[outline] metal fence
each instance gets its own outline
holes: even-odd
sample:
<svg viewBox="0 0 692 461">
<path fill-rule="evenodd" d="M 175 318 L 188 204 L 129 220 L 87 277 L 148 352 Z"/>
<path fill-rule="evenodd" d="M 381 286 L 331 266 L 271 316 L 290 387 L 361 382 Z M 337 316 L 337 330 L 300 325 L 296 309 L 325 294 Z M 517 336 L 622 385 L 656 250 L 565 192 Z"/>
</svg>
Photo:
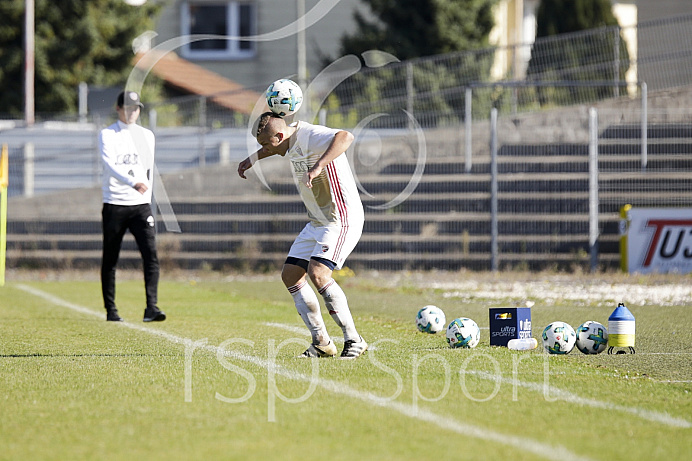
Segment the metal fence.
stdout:
<svg viewBox="0 0 692 461">
<path fill-rule="evenodd" d="M 363 239 L 348 262 L 352 268 L 409 269 L 519 269 L 594 270 L 619 266 L 619 209 L 626 204 L 643 207 L 692 207 L 692 194 L 688 186 L 692 155 L 692 121 L 687 110 L 642 110 L 638 99 L 622 108 L 583 106 L 517 115 L 494 113 L 496 118 L 473 123 L 473 160 L 470 170 L 464 158 L 465 132 L 461 127 L 426 129 L 361 129 L 349 155 L 367 212 Z M 246 268 L 262 270 L 280 265 L 291 242 L 307 219 L 284 159 L 266 159 L 256 167 L 250 180 L 242 181 L 235 173 L 236 160 L 247 155 L 245 130 L 207 133 L 207 166 L 201 166 L 195 153 L 194 137 L 167 136 L 165 130 L 159 134 L 158 161 L 170 216 L 158 216 L 163 260 L 177 267 Z M 57 265 L 61 267 L 93 267 L 100 260 L 100 193 L 95 176 L 97 156 L 91 131 L 81 137 L 76 132 L 63 139 L 71 150 L 47 158 L 37 155 L 11 155 L 10 199 L 8 265 Z M 128 241 L 123 264 L 137 264 L 138 258 L 133 241 Z M 21 190 L 33 174 L 34 198 Z M 166 233 L 172 218 L 182 233 Z M 46 134 L 57 149 L 61 136 Z M 48 191 L 53 183 L 62 187 L 61 192 Z"/>
<path fill-rule="evenodd" d="M 422 126 L 429 127 L 462 122 L 468 119 L 486 119 L 491 107 L 496 107 L 501 112 L 528 112 L 553 107 L 595 103 L 600 100 L 623 96 L 638 97 L 640 82 L 647 82 L 649 92 L 689 84 L 692 80 L 692 14 L 674 18 L 652 21 L 625 28 L 615 26 L 539 39 L 532 44 L 522 44 L 470 52 L 455 53 L 392 63 L 384 67 L 370 67 L 347 79 L 337 87 L 336 94 L 340 103 L 339 120 L 355 123 L 363 118 L 362 114 L 397 113 L 404 109 L 413 114 Z M 466 112 L 468 96 L 472 98 L 472 113 Z M 466 92 L 470 88 L 475 88 L 471 96 Z M 406 118 L 402 116 L 399 123 L 406 124 Z"/>
<path fill-rule="evenodd" d="M 327 111 L 310 110 L 328 124 L 352 130 L 358 137 L 349 155 L 367 212 L 364 236 L 347 264 L 355 268 L 409 269 L 612 268 L 618 266 L 618 212 L 621 205 L 692 207 L 692 194 L 687 186 L 692 156 L 692 123 L 688 111 L 692 91 L 668 89 L 692 83 L 690 27 L 692 16 L 639 25 L 637 54 L 628 52 L 626 64 L 615 52 L 616 35 L 630 37 L 615 27 L 537 42 L 543 56 L 567 43 L 586 48 L 591 70 L 599 68 L 599 81 L 566 66 L 557 70 L 571 80 L 554 81 L 555 71 L 538 72 L 545 56 L 532 67 L 507 66 L 502 78 L 489 81 L 502 62 L 498 55 L 527 55 L 521 47 L 455 54 L 362 69 L 350 78 L 328 73 L 313 81 Z M 235 173 L 236 163 L 257 146 L 247 131 L 250 118 L 224 110 L 207 98 L 190 97 L 149 106 L 141 121 L 157 134 L 157 165 L 166 194 L 156 196 L 158 203 L 169 202 L 169 213 L 159 219 L 162 262 L 180 267 L 242 268 L 261 270 L 280 265 L 291 242 L 306 221 L 305 213 L 283 159 L 268 159 L 252 170 L 254 177 L 244 182 Z M 0 142 L 10 146 L 10 194 L 8 260 L 10 266 L 94 267 L 100 259 L 100 163 L 97 151 L 97 131 L 114 120 L 111 114 L 93 114 L 82 122 L 55 119 L 27 129 L 19 122 L 0 122 Z M 127 240 L 122 258 L 123 265 L 139 263 L 133 240 Z M 626 80 L 624 68 L 649 75 L 654 83 Z M 670 45 L 665 55 L 647 43 L 654 39 Z M 182 233 L 164 233 L 173 219 Z"/>
<path fill-rule="evenodd" d="M 497 146 L 494 155 L 491 147 L 491 267 L 544 266 L 560 267 L 579 266 L 593 270 L 605 267 L 616 267 L 619 260 L 619 211 L 624 206 L 663 208 L 692 206 L 692 195 L 686 190 L 685 179 L 692 164 L 692 125 L 685 110 L 648 111 L 645 119 L 641 109 L 591 108 L 555 115 L 552 124 L 541 125 L 543 120 L 526 121 L 518 125 L 504 117 L 491 130 L 491 146 Z M 548 130 L 542 137 L 536 134 L 538 130 Z"/>
</svg>

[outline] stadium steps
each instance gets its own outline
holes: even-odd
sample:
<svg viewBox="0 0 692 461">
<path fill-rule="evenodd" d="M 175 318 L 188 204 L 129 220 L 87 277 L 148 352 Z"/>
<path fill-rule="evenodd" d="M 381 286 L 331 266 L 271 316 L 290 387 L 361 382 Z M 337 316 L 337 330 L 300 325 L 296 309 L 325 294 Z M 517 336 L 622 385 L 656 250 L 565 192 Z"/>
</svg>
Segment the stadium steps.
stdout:
<svg viewBox="0 0 692 461">
<path fill-rule="evenodd" d="M 424 172 L 411 196 L 390 210 L 376 207 L 395 199 L 409 184 L 417 166 L 413 161 L 386 165 L 376 174 L 357 174 L 367 216 L 362 240 L 347 262 L 350 267 L 380 269 L 490 269 L 490 156 L 476 156 L 470 173 L 466 173 L 463 158 L 439 158 L 429 155 Z M 499 154 L 498 233 L 499 263 L 501 268 L 587 267 L 589 259 L 588 186 L 588 146 L 579 144 L 503 146 Z M 181 198 L 171 203 L 182 230 L 182 234 L 159 233 L 159 251 L 162 265 L 187 268 L 228 268 L 275 269 L 283 263 L 288 247 L 307 220 L 292 178 L 270 182 L 271 192 L 230 198 Z M 599 261 L 604 267 L 616 267 L 619 262 L 619 207 L 628 202 L 637 206 L 690 206 L 692 202 L 688 171 L 692 165 L 692 136 L 677 139 L 664 129 L 649 128 L 648 162 L 646 171 L 642 171 L 637 126 L 604 132 L 599 147 L 600 228 Z M 11 266 L 99 267 L 101 255 L 101 224 L 97 215 L 91 220 L 14 220 L 9 223 L 8 260 Z M 132 237 L 125 237 L 120 265 L 138 267 L 141 261 Z M 679 126 L 675 131 L 688 136 L 687 126 Z"/>
<path fill-rule="evenodd" d="M 692 138 L 692 124 L 682 123 L 659 123 L 657 124 L 649 124 L 647 127 L 647 137 L 650 139 L 675 138 Z M 641 124 L 623 124 L 608 127 L 601 133 L 599 137 L 605 139 L 636 139 L 641 138 Z"/>
</svg>

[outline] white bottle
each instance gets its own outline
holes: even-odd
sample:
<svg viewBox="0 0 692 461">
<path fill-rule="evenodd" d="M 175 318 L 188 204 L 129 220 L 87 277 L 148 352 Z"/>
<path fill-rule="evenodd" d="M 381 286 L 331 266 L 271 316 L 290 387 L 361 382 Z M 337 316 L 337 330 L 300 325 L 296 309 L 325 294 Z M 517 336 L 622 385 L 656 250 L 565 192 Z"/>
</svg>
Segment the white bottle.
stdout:
<svg viewBox="0 0 692 461">
<path fill-rule="evenodd" d="M 513 339 L 509 340 L 507 347 L 511 350 L 531 350 L 537 348 L 537 340 L 534 338 L 523 338 L 521 339 Z"/>
</svg>

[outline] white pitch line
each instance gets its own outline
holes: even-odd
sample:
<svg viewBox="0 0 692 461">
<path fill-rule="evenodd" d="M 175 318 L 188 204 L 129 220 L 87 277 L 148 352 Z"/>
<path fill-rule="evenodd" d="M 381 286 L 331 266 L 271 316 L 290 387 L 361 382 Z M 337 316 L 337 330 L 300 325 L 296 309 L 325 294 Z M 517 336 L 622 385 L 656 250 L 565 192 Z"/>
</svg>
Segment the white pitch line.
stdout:
<svg viewBox="0 0 692 461">
<path fill-rule="evenodd" d="M 636 355 L 692 355 L 692 352 L 643 352 L 641 353 L 636 353 Z"/>
<path fill-rule="evenodd" d="M 675 427 L 689 428 L 692 427 L 692 423 L 684 419 L 674 417 L 666 413 L 656 412 L 633 407 L 628 407 L 581 397 L 577 395 L 553 386 L 547 386 L 550 397 L 579 405 L 629 413 L 647 420 Z M 501 382 L 520 386 L 538 392 L 545 392 L 545 386 L 541 383 L 527 382 L 505 378 L 501 378 Z M 297 334 L 306 335 L 310 334 L 303 328 L 287 324 L 268 322 L 267 326 L 283 329 Z M 474 372 L 470 371 L 466 374 L 472 374 L 488 380 L 496 380 L 496 375 L 483 372 Z M 666 354 L 664 353 L 650 353 L 653 354 Z"/>
<path fill-rule="evenodd" d="M 561 400 L 570 403 L 613 411 L 629 413 L 646 420 L 663 424 L 674 427 L 688 428 L 692 428 L 692 423 L 684 419 L 675 417 L 668 414 L 634 407 L 629 407 L 582 397 L 567 391 L 548 385 L 542 383 L 521 381 L 510 378 L 506 378 L 486 372 L 466 371 L 465 373 L 471 375 L 478 376 L 484 379 L 495 381 L 500 380 L 500 382 L 520 386 L 536 392 L 545 392 L 547 386 L 548 396 L 552 399 Z"/>
<path fill-rule="evenodd" d="M 198 348 L 217 354 L 222 354 L 228 357 L 253 364 L 287 378 L 317 385 L 330 392 L 359 400 L 363 402 L 392 410 L 415 419 L 433 424 L 444 430 L 450 430 L 461 435 L 506 445 L 530 452 L 549 459 L 559 458 L 565 460 L 586 461 L 590 459 L 576 454 L 561 446 L 550 445 L 523 437 L 506 434 L 460 422 L 451 418 L 408 404 L 401 403 L 350 387 L 345 383 L 327 379 L 318 378 L 294 371 L 257 356 L 248 355 L 210 345 L 203 345 Z M 21 284 L 15 286 L 24 291 L 56 305 L 68 308 L 77 312 L 102 318 L 103 314 L 82 306 L 76 305 L 46 292 Z M 118 325 L 160 337 L 176 344 L 189 345 L 193 340 L 175 335 L 159 330 L 126 322 L 117 322 Z"/>
</svg>

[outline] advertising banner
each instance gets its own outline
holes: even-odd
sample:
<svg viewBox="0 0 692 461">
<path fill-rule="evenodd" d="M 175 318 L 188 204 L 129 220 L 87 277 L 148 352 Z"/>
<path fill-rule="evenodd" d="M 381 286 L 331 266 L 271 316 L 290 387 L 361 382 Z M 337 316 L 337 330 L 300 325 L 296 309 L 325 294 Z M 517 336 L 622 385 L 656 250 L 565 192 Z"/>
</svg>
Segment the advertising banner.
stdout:
<svg viewBox="0 0 692 461">
<path fill-rule="evenodd" d="M 490 342 L 490 346 L 502 346 L 507 347 L 508 343 L 511 339 L 523 339 L 532 337 L 531 328 L 531 308 L 489 308 Z"/>
<path fill-rule="evenodd" d="M 621 209 L 620 238 L 621 268 L 625 271 L 631 273 L 687 273 L 692 272 L 692 208 L 636 208 L 626 205 Z"/>
</svg>

